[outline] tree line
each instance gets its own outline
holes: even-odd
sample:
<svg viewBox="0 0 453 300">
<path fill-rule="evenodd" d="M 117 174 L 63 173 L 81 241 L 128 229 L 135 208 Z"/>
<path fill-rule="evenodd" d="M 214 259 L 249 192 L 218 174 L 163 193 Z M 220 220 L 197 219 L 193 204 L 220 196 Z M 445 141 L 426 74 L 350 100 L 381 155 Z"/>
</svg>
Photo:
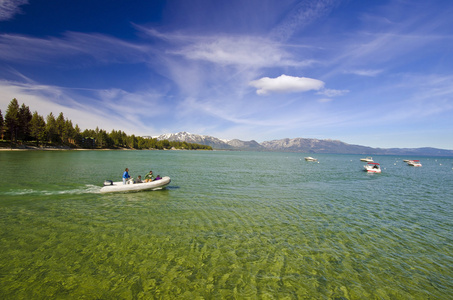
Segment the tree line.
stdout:
<svg viewBox="0 0 453 300">
<path fill-rule="evenodd" d="M 76 123 L 75 127 L 70 119 L 65 118 L 62 111 L 56 118 L 52 112 L 45 118 L 36 111 L 31 113 L 30 108 L 23 103 L 20 107 L 17 99 L 13 98 L 9 104 L 4 117 L 0 109 L 0 136 L 3 141 L 10 142 L 11 146 L 16 145 L 35 145 L 38 147 L 61 147 L 96 149 L 115 149 L 119 148 L 142 149 L 170 149 L 172 148 L 194 150 L 199 149 L 208 150 L 212 150 L 211 146 L 202 145 L 193 143 L 160 140 L 132 135 L 128 135 L 124 132 L 120 130 L 113 130 L 109 133 L 106 131 L 97 127 L 95 130 L 89 129 L 82 131 Z"/>
</svg>

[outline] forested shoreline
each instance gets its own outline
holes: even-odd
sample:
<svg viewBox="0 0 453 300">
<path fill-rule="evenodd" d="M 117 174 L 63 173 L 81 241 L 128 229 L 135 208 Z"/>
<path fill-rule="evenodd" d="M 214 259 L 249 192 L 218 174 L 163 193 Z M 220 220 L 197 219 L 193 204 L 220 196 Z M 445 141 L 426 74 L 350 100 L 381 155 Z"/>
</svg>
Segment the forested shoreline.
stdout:
<svg viewBox="0 0 453 300">
<path fill-rule="evenodd" d="M 0 109 L 0 147 L 8 147 L 13 148 L 31 146 L 41 148 L 56 147 L 54 148 L 87 149 L 162 149 L 212 150 L 211 146 L 182 142 L 163 140 L 132 135 L 128 135 L 124 132 L 120 130 L 113 130 L 109 133 L 105 130 L 97 128 L 95 130 L 89 129 L 82 131 L 76 123 L 75 127 L 70 119 L 65 118 L 62 111 L 56 118 L 52 112 L 47 115 L 45 119 L 35 110 L 32 114 L 29 107 L 24 104 L 20 105 L 15 97 L 9 104 L 4 116 Z"/>
</svg>

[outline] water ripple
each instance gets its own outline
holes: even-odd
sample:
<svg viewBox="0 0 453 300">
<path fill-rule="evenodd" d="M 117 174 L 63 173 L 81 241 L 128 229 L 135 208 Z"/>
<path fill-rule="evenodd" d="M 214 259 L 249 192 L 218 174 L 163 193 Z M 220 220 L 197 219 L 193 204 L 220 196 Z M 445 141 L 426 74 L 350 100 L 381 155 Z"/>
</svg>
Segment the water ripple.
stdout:
<svg viewBox="0 0 453 300">
<path fill-rule="evenodd" d="M 447 299 L 452 293 L 453 240 L 451 236 L 453 199 L 451 163 L 449 159 L 427 160 L 421 168 L 409 168 L 396 157 L 378 157 L 386 172 L 370 176 L 364 172 L 357 157 L 344 155 L 319 155 L 320 164 L 309 164 L 302 160 L 303 155 L 283 153 L 127 151 L 105 153 L 91 152 L 44 155 L 45 164 L 55 169 L 56 176 L 45 177 L 42 182 L 0 184 L 0 296 L 5 299 L 29 298 L 156 299 Z M 113 178 L 120 167 L 111 161 L 127 161 L 130 169 L 140 173 L 145 161 L 152 162 L 153 171 L 172 176 L 172 186 L 159 192 L 102 195 L 97 192 L 104 178 Z M 23 160 L 27 167 L 32 165 L 33 158 L 18 160 L 14 167 L 1 169 L 7 175 L 15 174 Z M 70 169 L 80 185 L 65 177 Z M 39 174 L 39 169 L 28 168 L 27 172 Z"/>
</svg>

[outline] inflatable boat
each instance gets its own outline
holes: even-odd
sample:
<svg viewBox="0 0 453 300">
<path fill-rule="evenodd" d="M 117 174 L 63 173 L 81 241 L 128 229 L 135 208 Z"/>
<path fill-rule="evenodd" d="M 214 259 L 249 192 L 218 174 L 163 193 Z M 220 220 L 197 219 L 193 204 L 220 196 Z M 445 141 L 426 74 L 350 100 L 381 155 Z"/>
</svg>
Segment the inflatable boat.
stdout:
<svg viewBox="0 0 453 300">
<path fill-rule="evenodd" d="M 114 182 L 110 180 L 106 180 L 103 187 L 101 188 L 100 193 L 124 192 L 134 191 L 151 190 L 157 190 L 165 188 L 171 181 L 170 177 L 166 176 L 161 179 L 156 180 L 149 182 L 135 183 L 131 180 L 125 185 L 122 181 L 118 182 Z"/>
</svg>

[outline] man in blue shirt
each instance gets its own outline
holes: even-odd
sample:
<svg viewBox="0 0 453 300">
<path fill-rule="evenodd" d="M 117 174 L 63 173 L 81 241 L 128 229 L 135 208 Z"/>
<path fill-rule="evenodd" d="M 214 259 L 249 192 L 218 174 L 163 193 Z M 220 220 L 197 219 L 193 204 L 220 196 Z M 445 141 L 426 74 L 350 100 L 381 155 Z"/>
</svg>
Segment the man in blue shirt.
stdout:
<svg viewBox="0 0 453 300">
<path fill-rule="evenodd" d="M 126 184 L 126 182 L 130 177 L 129 173 L 127 172 L 129 171 L 128 168 L 126 168 L 124 173 L 123 174 L 122 179 L 123 177 L 123 184 Z"/>
</svg>

